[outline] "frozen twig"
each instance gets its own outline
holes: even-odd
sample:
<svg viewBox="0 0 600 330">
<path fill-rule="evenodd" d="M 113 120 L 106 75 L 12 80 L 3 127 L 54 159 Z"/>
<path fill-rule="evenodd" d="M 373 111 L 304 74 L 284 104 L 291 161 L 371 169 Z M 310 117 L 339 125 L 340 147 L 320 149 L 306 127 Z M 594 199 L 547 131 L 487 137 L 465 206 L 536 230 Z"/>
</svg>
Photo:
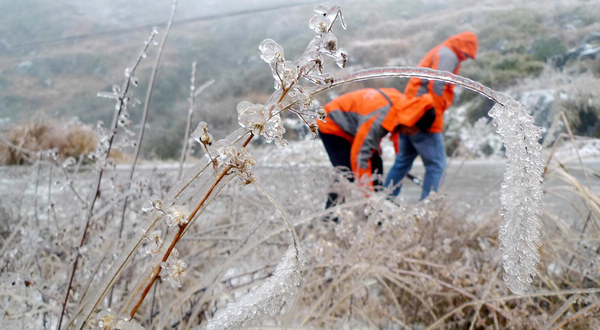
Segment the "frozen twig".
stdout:
<svg viewBox="0 0 600 330">
<path fill-rule="evenodd" d="M 120 115 L 127 105 L 129 96 L 127 95 L 129 91 L 130 87 L 133 83 L 133 75 L 134 74 L 145 55 L 148 48 L 151 44 L 157 32 L 153 30 L 150 35 L 132 68 L 126 70 L 126 79 L 121 90 L 115 90 L 112 96 L 116 101 L 115 109 L 110 131 L 106 143 L 107 147 L 103 156 L 105 162 L 109 157 L 110 151 L 118 128 Z M 88 205 L 86 220 L 80 242 L 79 247 L 82 247 L 85 243 L 93 214 L 95 205 L 100 193 L 100 187 L 104 172 L 103 164 L 101 164 L 96 181 L 95 188 L 92 196 L 91 201 Z M 68 302 L 80 255 L 78 250 L 73 264 L 66 291 L 61 313 L 59 320 L 58 327 L 60 330 L 66 307 Z"/>
</svg>

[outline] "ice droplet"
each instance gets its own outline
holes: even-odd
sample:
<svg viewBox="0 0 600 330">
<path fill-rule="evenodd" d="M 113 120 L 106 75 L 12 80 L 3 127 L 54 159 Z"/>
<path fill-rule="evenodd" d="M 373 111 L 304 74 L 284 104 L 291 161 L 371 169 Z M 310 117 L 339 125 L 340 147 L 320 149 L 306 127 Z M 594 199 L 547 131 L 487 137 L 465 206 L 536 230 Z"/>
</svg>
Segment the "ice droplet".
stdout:
<svg viewBox="0 0 600 330">
<path fill-rule="evenodd" d="M 75 158 L 73 157 L 69 157 L 62 163 L 62 167 L 65 168 L 67 168 L 76 164 L 77 162 Z"/>
</svg>

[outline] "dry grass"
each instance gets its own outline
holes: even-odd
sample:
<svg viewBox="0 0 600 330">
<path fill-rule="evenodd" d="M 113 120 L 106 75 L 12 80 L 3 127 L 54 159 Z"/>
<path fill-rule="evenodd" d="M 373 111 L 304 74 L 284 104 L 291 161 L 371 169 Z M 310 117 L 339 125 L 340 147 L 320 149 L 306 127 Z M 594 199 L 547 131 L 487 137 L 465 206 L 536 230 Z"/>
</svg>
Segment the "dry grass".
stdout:
<svg viewBox="0 0 600 330">
<path fill-rule="evenodd" d="M 79 158 L 81 156 L 86 156 L 95 151 L 98 138 L 96 132 L 88 126 L 77 122 L 64 122 L 48 119 L 39 119 L 33 121 L 13 126 L 7 130 L 0 144 L 0 163 L 6 165 L 17 165 L 32 164 L 36 159 L 37 152 L 54 149 L 57 151 L 59 157 L 64 160 L 69 157 Z"/>
<path fill-rule="evenodd" d="M 422 326 L 445 328 L 542 328 L 555 326 L 568 320 L 569 327 L 597 327 L 600 323 L 589 315 L 599 316 L 596 284 L 600 277 L 596 270 L 578 261 L 590 260 L 573 250 L 573 244 L 583 236 L 594 248 L 598 246 L 597 229 L 583 234 L 572 230 L 569 238 L 549 225 L 542 250 L 543 260 L 531 295 L 513 296 L 504 285 L 498 251 L 497 229 L 502 218 L 495 214 L 483 214 L 479 223 L 467 222 L 454 215 L 453 202 L 439 196 L 414 208 L 404 209 L 391 205 L 382 205 L 375 209 L 379 215 L 372 220 L 349 212 L 342 212 L 347 216 L 334 229 L 336 234 L 315 238 L 308 248 L 313 259 L 307 268 L 307 280 L 304 293 L 300 300 L 302 325 L 312 327 L 338 328 L 348 324 L 359 327 L 380 328 L 418 327 Z M 568 317 L 588 306 L 592 308 L 587 317 Z M 584 269 L 573 269 L 572 257 Z M 383 226 L 377 226 L 377 221 L 383 221 Z"/>
<path fill-rule="evenodd" d="M 495 209 L 480 213 L 476 221 L 466 221 L 450 196 L 437 195 L 417 205 L 396 205 L 377 195 L 365 199 L 361 193 L 353 192 L 347 202 L 334 210 L 340 218 L 339 224 L 321 222 L 324 212 L 320 212 L 323 190 L 305 194 L 279 194 L 278 198 L 295 222 L 306 261 L 304 269 L 304 285 L 294 304 L 281 306 L 280 315 L 259 325 L 269 327 L 319 328 L 333 329 L 345 327 L 379 329 L 418 328 L 500 329 L 509 328 L 592 328 L 600 326 L 599 273 L 597 267 L 599 239 L 598 215 L 594 213 L 586 229 L 580 222 L 573 224 L 551 212 L 558 205 L 544 205 L 545 236 L 541 250 L 542 260 L 532 290 L 523 296 L 514 295 L 505 287 L 498 249 L 498 227 L 502 219 Z M 269 200 L 251 188 L 234 185 L 225 189 L 205 214 L 205 218 L 188 232 L 187 243 L 182 245 L 180 253 L 191 268 L 180 292 L 175 292 L 165 283 L 159 287 L 153 304 L 143 306 L 138 320 L 145 326 L 188 328 L 203 323 L 218 311 L 270 277 L 279 259 L 289 244 L 288 234 Z M 307 187 L 318 187 L 326 173 L 307 169 L 285 174 L 270 169 L 268 177 L 278 182 L 265 183 L 273 189 L 289 186 L 291 180 Z M 597 207 L 596 194 L 582 195 L 576 179 L 568 183 L 561 195 L 580 200 L 582 208 L 591 212 Z M 564 175 L 560 167 L 554 167 L 547 176 Z M 355 186 L 342 186 L 343 191 L 356 191 Z M 568 203 L 559 207 L 571 207 Z"/>
<path fill-rule="evenodd" d="M 304 284 L 294 304 L 283 305 L 277 316 L 258 325 L 267 327 L 400 329 L 405 328 L 568 328 L 594 328 L 600 326 L 598 288 L 600 283 L 598 246 L 600 234 L 598 196 L 580 178 L 582 169 L 551 162 L 546 173 L 546 196 L 560 195 L 560 199 L 547 200 L 544 206 L 544 240 L 541 249 L 542 260 L 531 292 L 522 296 L 512 295 L 504 285 L 498 250 L 498 228 L 501 218 L 495 209 L 478 210 L 477 221 L 467 221 L 451 196 L 434 195 L 425 202 L 415 205 L 398 205 L 382 200 L 378 194 L 367 199 L 350 184 L 339 187 L 345 191 L 353 191 L 346 203 L 334 210 L 342 220 L 338 224 L 321 222 L 324 197 L 329 168 L 301 167 L 257 169 L 259 180 L 270 192 L 279 192 L 276 197 L 296 226 L 306 263 L 303 269 Z M 202 219 L 191 228 L 178 248 L 180 257 L 189 265 L 181 289 L 162 281 L 138 312 L 136 319 L 147 328 L 173 327 L 183 329 L 203 324 L 217 312 L 270 277 L 277 263 L 289 245 L 289 234 L 274 206 L 258 189 L 233 183 L 227 186 L 205 211 Z M 74 238 L 54 230 L 55 225 L 68 229 L 76 210 L 66 210 L 62 205 L 71 197 L 56 195 L 53 202 L 62 209 L 38 229 L 52 239 L 35 246 L 40 249 L 34 253 L 27 253 L 18 246 L 29 246 L 33 236 L 15 232 L 15 228 L 29 228 L 20 212 L 10 211 L 3 235 L 10 251 L 22 251 L 9 261 L 3 258 L 3 273 L 22 282 L 22 291 L 8 290 L 9 300 L 26 299 L 31 307 L 11 308 L 11 318 L 41 321 L 42 317 L 33 318 L 32 313 L 57 315 L 53 296 L 60 297 L 67 264 L 63 261 L 66 249 Z M 81 293 L 90 282 L 95 270 L 102 272 L 111 262 L 102 259 L 110 246 L 115 244 L 111 216 L 107 213 L 92 234 L 107 237 L 91 245 L 83 254 L 90 264 L 75 289 Z M 150 258 L 140 253 L 115 286 L 113 305 L 117 311 L 150 263 Z M 168 175 L 155 176 L 153 183 L 158 184 L 137 197 L 131 197 L 132 209 L 149 199 L 148 193 L 161 194 L 171 189 L 167 183 L 175 180 Z M 103 195 L 108 201 L 115 196 L 105 188 Z M 18 270 L 29 264 L 31 276 Z M 597 176 L 589 172 L 592 184 L 597 183 Z M 574 215 L 569 219 L 555 209 Z M 134 226 L 142 219 L 133 219 L 130 225 Z M 128 224 L 127 234 L 135 232 Z M 167 233 L 166 224 L 158 228 Z"/>
</svg>

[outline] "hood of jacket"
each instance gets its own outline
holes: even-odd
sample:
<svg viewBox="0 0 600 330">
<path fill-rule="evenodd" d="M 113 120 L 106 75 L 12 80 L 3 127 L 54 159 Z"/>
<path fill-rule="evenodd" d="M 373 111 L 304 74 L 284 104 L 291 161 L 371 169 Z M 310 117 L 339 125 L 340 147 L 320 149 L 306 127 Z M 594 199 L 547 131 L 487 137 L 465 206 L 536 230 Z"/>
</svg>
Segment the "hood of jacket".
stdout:
<svg viewBox="0 0 600 330">
<path fill-rule="evenodd" d="M 476 35 L 472 32 L 466 31 L 453 36 L 444 41 L 443 45 L 448 47 L 454 51 L 457 55 L 460 61 L 464 61 L 469 57 L 475 59 L 478 47 L 478 41 Z"/>
</svg>

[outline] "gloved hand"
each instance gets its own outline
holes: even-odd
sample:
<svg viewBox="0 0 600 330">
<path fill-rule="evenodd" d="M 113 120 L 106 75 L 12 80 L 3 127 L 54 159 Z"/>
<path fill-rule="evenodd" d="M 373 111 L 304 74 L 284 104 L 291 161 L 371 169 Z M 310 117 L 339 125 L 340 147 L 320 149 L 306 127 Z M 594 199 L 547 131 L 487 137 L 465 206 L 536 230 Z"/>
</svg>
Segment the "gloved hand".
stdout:
<svg viewBox="0 0 600 330">
<path fill-rule="evenodd" d="M 415 126 L 408 127 L 408 126 L 403 125 L 399 125 L 397 129 L 398 133 L 399 133 L 403 135 L 412 135 L 416 134 L 421 130 Z"/>
<path fill-rule="evenodd" d="M 424 132 L 428 132 L 434 122 L 436 117 L 436 113 L 434 108 L 430 108 L 425 111 L 425 112 L 423 116 L 416 122 L 415 126 Z"/>
</svg>

